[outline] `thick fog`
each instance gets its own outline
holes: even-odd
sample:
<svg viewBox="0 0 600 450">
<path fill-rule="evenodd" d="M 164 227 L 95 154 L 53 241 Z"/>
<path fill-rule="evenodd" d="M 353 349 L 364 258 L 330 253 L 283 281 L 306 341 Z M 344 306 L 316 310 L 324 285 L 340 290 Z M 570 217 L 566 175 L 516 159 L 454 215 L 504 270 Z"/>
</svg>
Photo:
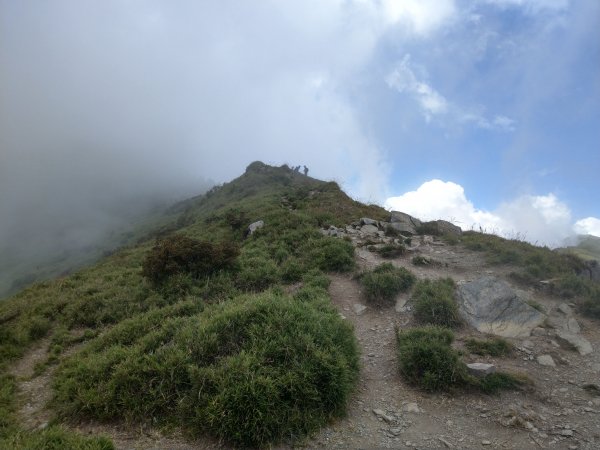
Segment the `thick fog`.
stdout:
<svg viewBox="0 0 600 450">
<path fill-rule="evenodd" d="M 360 167 L 372 173 L 379 168 L 379 158 L 359 132 L 354 116 L 328 80 L 351 72 L 373 41 L 371 35 L 346 36 L 341 23 L 336 23 L 339 5 L 320 6 L 300 4 L 284 6 L 250 2 L 204 2 L 72 1 L 30 2 L 0 1 L 0 255 L 4 275 L 21 264 L 32 264 L 99 241 L 110 231 L 158 203 L 199 193 L 209 180 L 220 182 L 240 174 L 249 162 L 258 159 L 277 164 L 308 164 L 312 174 L 352 176 L 358 161 L 369 161 Z M 370 196 L 375 190 L 365 181 L 363 192 Z M 340 74 L 322 72 L 322 68 L 335 68 Z"/>
</svg>

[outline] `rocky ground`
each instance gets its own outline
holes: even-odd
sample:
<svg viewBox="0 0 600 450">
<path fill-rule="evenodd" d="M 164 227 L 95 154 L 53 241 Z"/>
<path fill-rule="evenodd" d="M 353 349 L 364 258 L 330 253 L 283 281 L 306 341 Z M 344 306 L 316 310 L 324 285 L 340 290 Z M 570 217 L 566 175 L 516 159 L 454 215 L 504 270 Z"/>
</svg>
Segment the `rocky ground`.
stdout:
<svg viewBox="0 0 600 450">
<path fill-rule="evenodd" d="M 526 373 L 533 381 L 535 386 L 526 390 L 490 396 L 478 393 L 460 391 L 449 394 L 429 394 L 407 385 L 397 372 L 394 329 L 414 326 L 409 294 L 399 296 L 395 307 L 384 309 L 367 306 L 362 296 L 360 285 L 349 275 L 332 275 L 330 290 L 332 300 L 343 316 L 354 324 L 362 355 L 362 368 L 357 392 L 350 402 L 348 416 L 325 428 L 302 445 L 309 448 L 378 448 L 423 449 L 451 448 L 460 449 L 482 448 L 531 449 L 539 448 L 566 449 L 600 449 L 600 393 L 593 389 L 600 384 L 600 332 L 598 324 L 577 315 L 572 307 L 541 289 L 530 288 L 525 294 L 548 314 L 543 326 L 535 328 L 531 336 L 508 338 L 517 349 L 511 356 L 502 358 L 478 357 L 465 352 L 467 362 L 490 362 L 500 370 Z M 409 253 L 390 260 L 384 260 L 376 253 L 368 250 L 366 243 L 384 239 L 379 231 L 372 229 L 362 234 L 359 227 L 331 233 L 349 236 L 357 246 L 357 263 L 361 269 L 371 268 L 385 261 L 408 268 L 421 279 L 451 277 L 460 285 L 488 275 L 504 280 L 513 267 L 487 267 L 483 255 L 427 236 L 413 239 Z M 31 428 L 46 426 L 51 417 L 45 406 L 50 394 L 51 369 L 38 376 L 33 373 L 35 364 L 45 359 L 49 342 L 43 342 L 14 366 L 12 372 L 19 380 L 22 420 Z M 75 428 L 84 433 L 102 433 L 111 436 L 118 448 L 150 448 L 173 449 L 196 448 L 225 448 L 218 443 L 208 440 L 190 442 L 177 435 L 166 437 L 155 431 L 116 425 L 78 424 Z M 584 338 L 592 347 L 593 352 L 583 355 L 559 336 L 564 332 Z M 485 337 L 472 327 L 466 326 L 456 332 L 456 346 L 460 348 L 467 337 Z M 437 263 L 415 267 L 411 262 L 413 255 L 424 256 Z"/>
</svg>

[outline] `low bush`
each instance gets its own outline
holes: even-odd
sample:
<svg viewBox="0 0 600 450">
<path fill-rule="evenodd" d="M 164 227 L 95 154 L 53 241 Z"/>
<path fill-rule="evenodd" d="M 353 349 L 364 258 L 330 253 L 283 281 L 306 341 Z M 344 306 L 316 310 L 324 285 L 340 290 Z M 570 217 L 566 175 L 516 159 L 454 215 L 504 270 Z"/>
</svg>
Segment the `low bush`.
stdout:
<svg viewBox="0 0 600 450">
<path fill-rule="evenodd" d="M 142 275 L 149 279 L 154 285 L 160 285 L 171 276 L 181 274 L 188 274 L 196 278 L 208 275 L 220 270 L 232 268 L 239 253 L 239 249 L 235 244 L 227 242 L 216 244 L 206 241 L 201 241 L 181 235 L 173 235 L 157 242 L 147 255 L 143 263 Z"/>
<path fill-rule="evenodd" d="M 532 383 L 525 375 L 498 372 L 494 373 L 481 378 L 477 378 L 469 374 L 466 364 L 460 358 L 460 353 L 451 347 L 454 337 L 452 331 L 444 327 L 432 326 L 428 326 L 404 331 L 396 330 L 399 370 L 402 376 L 410 383 L 428 391 L 446 391 L 456 388 L 476 389 L 489 394 L 496 393 L 501 390 L 518 389 Z"/>
<path fill-rule="evenodd" d="M 0 448 L 15 450 L 114 450 L 115 447 L 110 439 L 101 436 L 97 437 L 90 437 L 79 435 L 56 426 L 52 426 L 46 429 L 17 433 L 9 437 L 4 440 L 0 438 Z"/>
<path fill-rule="evenodd" d="M 497 357 L 509 355 L 513 348 L 512 344 L 502 338 L 496 337 L 485 340 L 481 340 L 473 338 L 470 338 L 465 341 L 465 346 L 471 353 L 479 355 L 488 355 Z"/>
<path fill-rule="evenodd" d="M 238 297 L 225 303 L 209 306 L 200 314 L 159 320 L 161 316 L 150 314 L 142 324 L 132 320 L 100 337 L 86 350 L 63 363 L 56 372 L 54 404 L 62 415 L 72 417 L 90 417 L 102 420 L 125 419 L 179 425 L 193 435 L 206 432 L 237 445 L 248 446 L 265 446 L 285 439 L 293 440 L 314 431 L 345 412 L 346 404 L 358 378 L 358 348 L 351 326 L 340 318 L 322 288 L 310 285 L 303 301 L 272 292 Z"/>
<path fill-rule="evenodd" d="M 584 314 L 589 317 L 597 319 L 600 319 L 600 287 L 594 287 L 585 297 L 583 301 L 581 309 Z"/>
<path fill-rule="evenodd" d="M 450 346 L 455 336 L 450 330 L 438 327 L 425 327 L 397 332 L 397 348 L 400 374 L 410 383 L 418 386 L 428 391 L 443 391 L 458 386 L 465 385 L 469 379 L 466 366 L 460 359 L 460 354 Z"/>
<path fill-rule="evenodd" d="M 449 278 L 435 280 L 421 280 L 416 284 L 412 295 L 414 302 L 414 308 L 415 316 L 421 323 L 451 327 L 459 326 L 461 322 L 458 312 L 458 307 L 454 298 L 455 288 L 455 284 L 453 280 Z"/>
<path fill-rule="evenodd" d="M 532 381 L 527 376 L 520 374 L 515 374 L 503 372 L 496 372 L 479 379 L 472 379 L 472 384 L 485 393 L 490 394 L 494 394 L 502 390 L 517 390 L 522 388 L 527 385 L 531 385 Z"/>
<path fill-rule="evenodd" d="M 411 272 L 404 268 L 398 268 L 389 263 L 384 263 L 373 270 L 362 274 L 359 278 L 364 290 L 363 292 L 366 299 L 370 302 L 375 304 L 384 305 L 393 303 L 397 294 L 407 291 L 415 282 L 416 278 Z"/>
<path fill-rule="evenodd" d="M 328 272 L 346 272 L 351 270 L 355 267 L 354 256 L 354 248 L 351 243 L 341 239 L 328 238 L 320 241 L 318 247 L 313 248 L 310 256 L 320 270 Z"/>
<path fill-rule="evenodd" d="M 402 255 L 406 253 L 406 246 L 399 244 L 386 244 L 376 250 L 378 254 L 384 258 L 395 258 Z"/>
<path fill-rule="evenodd" d="M 418 255 L 413 257 L 411 261 L 413 265 L 418 266 L 441 266 L 440 262 L 432 258 L 426 256 Z"/>
</svg>

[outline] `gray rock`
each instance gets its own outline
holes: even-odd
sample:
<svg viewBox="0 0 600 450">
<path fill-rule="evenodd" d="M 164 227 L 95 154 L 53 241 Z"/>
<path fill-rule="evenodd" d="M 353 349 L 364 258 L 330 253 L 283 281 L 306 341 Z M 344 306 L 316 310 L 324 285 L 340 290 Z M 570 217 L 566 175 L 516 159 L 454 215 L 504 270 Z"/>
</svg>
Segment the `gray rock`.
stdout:
<svg viewBox="0 0 600 450">
<path fill-rule="evenodd" d="M 373 414 L 374 412 L 375 416 L 389 423 L 393 421 L 393 418 L 385 413 L 383 410 L 379 409 L 373 409 Z"/>
<path fill-rule="evenodd" d="M 573 313 L 571 308 L 565 303 L 561 303 L 558 307 L 557 310 L 564 314 L 568 316 L 572 316 Z"/>
<path fill-rule="evenodd" d="M 541 355 L 537 357 L 537 361 L 540 365 L 545 366 L 551 367 L 555 367 L 555 364 L 553 359 L 550 355 L 544 354 L 546 355 Z"/>
<path fill-rule="evenodd" d="M 423 223 L 423 227 L 427 230 L 426 233 L 440 236 L 444 235 L 457 236 L 462 236 L 462 229 L 459 227 L 447 221 L 443 220 L 437 220 Z"/>
<path fill-rule="evenodd" d="M 571 317 L 567 320 L 566 325 L 566 329 L 571 333 L 575 334 L 579 334 L 581 330 L 581 329 L 576 319 L 572 317 Z"/>
<path fill-rule="evenodd" d="M 416 234 L 416 229 L 422 224 L 420 220 L 413 217 L 407 214 L 397 211 L 391 211 L 390 226 L 400 233 L 412 234 L 410 235 Z"/>
<path fill-rule="evenodd" d="M 362 225 L 371 225 L 378 226 L 378 221 L 368 218 L 364 217 L 366 218 L 361 218 L 360 221 Z"/>
<path fill-rule="evenodd" d="M 359 303 L 355 303 L 352 308 L 356 315 L 362 315 L 365 311 L 367 308 L 366 306 Z"/>
<path fill-rule="evenodd" d="M 251 235 L 257 230 L 263 227 L 264 226 L 264 222 L 263 220 L 259 220 L 249 225 L 247 229 L 247 233 L 246 233 L 248 236 Z"/>
<path fill-rule="evenodd" d="M 360 230 L 361 230 L 362 233 L 366 235 L 378 235 L 379 230 L 377 226 L 373 225 L 363 225 Z"/>
<path fill-rule="evenodd" d="M 421 413 L 422 411 L 419 407 L 416 402 L 409 402 L 411 403 L 407 403 L 402 407 L 402 411 L 408 413 Z"/>
<path fill-rule="evenodd" d="M 574 434 L 572 430 L 568 429 L 564 429 L 560 431 L 560 435 L 566 437 L 570 437 Z"/>
<path fill-rule="evenodd" d="M 401 295 L 403 296 L 398 297 L 396 301 L 395 307 L 395 311 L 398 312 L 402 312 L 407 311 L 405 307 L 408 300 L 407 296 L 405 295 Z"/>
<path fill-rule="evenodd" d="M 493 364 L 479 363 L 471 363 L 466 365 L 470 374 L 477 377 L 483 377 L 490 374 L 495 373 L 496 368 Z"/>
<path fill-rule="evenodd" d="M 530 335 L 532 330 L 543 323 L 546 316 L 527 304 L 507 282 L 491 276 L 487 276 L 462 285 L 457 288 L 457 298 L 460 314 L 467 323 L 481 332 L 506 337 L 525 337 Z"/>
<path fill-rule="evenodd" d="M 558 331 L 556 334 L 557 339 L 562 343 L 573 347 L 578 351 L 580 355 L 586 355 L 592 353 L 593 351 L 592 345 L 583 336 L 577 335 L 564 331 Z"/>
</svg>

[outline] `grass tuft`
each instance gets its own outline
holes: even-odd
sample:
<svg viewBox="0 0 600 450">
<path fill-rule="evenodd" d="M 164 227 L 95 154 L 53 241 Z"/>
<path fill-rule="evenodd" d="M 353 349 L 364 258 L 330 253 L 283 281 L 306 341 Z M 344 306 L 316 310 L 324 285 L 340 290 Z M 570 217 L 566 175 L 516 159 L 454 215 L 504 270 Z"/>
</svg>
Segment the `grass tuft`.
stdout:
<svg viewBox="0 0 600 450">
<path fill-rule="evenodd" d="M 371 303 L 381 305 L 392 305 L 397 294 L 407 291 L 415 283 L 416 278 L 411 272 L 404 268 L 398 268 L 389 263 L 384 263 L 373 270 L 360 275 L 359 280 L 363 286 L 365 298 Z"/>
<path fill-rule="evenodd" d="M 422 323 L 450 327 L 456 327 L 460 325 L 461 321 L 458 312 L 458 307 L 454 298 L 455 288 L 455 284 L 453 280 L 449 278 L 435 280 L 421 280 L 416 284 L 412 295 L 414 302 L 415 317 Z"/>
<path fill-rule="evenodd" d="M 494 337 L 489 339 L 483 340 L 472 338 L 466 339 L 465 346 L 471 353 L 484 356 L 484 355 L 488 355 L 496 357 L 506 356 L 512 352 L 513 348 L 512 344 L 500 337 Z"/>
<path fill-rule="evenodd" d="M 67 361 L 58 369 L 55 384 L 55 403 L 64 416 L 75 417 L 85 416 L 103 420 L 122 419 L 180 425 L 193 434 L 207 432 L 238 445 L 261 446 L 287 439 L 304 436 L 327 423 L 330 419 L 344 414 L 348 398 L 354 387 L 358 376 L 358 350 L 351 326 L 342 320 L 330 304 L 324 288 L 314 285 L 305 287 L 303 298 L 294 299 L 273 291 L 254 296 L 242 296 L 220 305 L 209 306 L 202 314 L 165 319 L 165 314 L 147 315 L 143 321 L 134 318 L 98 339 L 88 351 Z"/>
</svg>

